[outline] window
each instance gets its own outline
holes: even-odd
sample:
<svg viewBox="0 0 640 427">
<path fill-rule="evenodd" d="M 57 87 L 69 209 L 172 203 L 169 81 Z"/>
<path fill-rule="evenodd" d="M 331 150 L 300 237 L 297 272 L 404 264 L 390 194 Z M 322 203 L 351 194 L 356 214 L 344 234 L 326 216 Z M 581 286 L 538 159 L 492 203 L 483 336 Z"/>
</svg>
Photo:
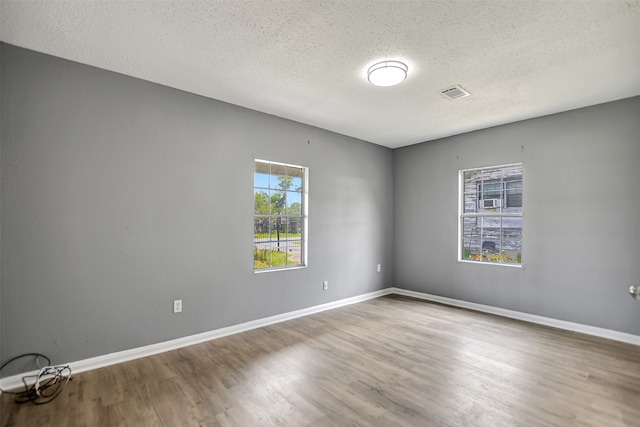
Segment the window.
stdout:
<svg viewBox="0 0 640 427">
<path fill-rule="evenodd" d="M 306 262 L 307 199 L 307 179 L 308 169 L 304 167 L 261 160 L 256 160 L 254 176 L 254 271 L 264 271 L 305 266 Z"/>
<path fill-rule="evenodd" d="M 523 230 L 522 211 L 523 177 L 523 164 L 510 165 L 464 170 L 459 172 L 460 199 L 459 236 L 459 260 L 497 264 L 522 265 L 522 254 L 521 247 Z"/>
</svg>

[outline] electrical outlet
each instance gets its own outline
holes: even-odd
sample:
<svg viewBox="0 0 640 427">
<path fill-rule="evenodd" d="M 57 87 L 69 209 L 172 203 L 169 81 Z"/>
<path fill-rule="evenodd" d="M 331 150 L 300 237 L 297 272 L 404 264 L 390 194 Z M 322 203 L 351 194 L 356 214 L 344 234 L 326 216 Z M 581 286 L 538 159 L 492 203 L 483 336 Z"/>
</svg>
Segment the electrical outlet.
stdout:
<svg viewBox="0 0 640 427">
<path fill-rule="evenodd" d="M 323 281 L 323 290 L 327 291 L 329 286 L 328 281 Z"/>
<path fill-rule="evenodd" d="M 182 300 L 180 299 L 173 301 L 173 313 L 178 313 L 182 312 Z"/>
<path fill-rule="evenodd" d="M 377 272 L 380 273 L 381 271 L 381 264 L 377 264 Z"/>
</svg>

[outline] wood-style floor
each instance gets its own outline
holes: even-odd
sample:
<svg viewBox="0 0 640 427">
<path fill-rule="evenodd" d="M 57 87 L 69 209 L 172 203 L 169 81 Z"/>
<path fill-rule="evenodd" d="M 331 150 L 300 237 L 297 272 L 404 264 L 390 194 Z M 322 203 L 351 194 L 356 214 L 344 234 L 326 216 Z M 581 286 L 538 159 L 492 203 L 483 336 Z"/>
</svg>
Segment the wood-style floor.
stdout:
<svg viewBox="0 0 640 427">
<path fill-rule="evenodd" d="M 75 375 L 59 397 L 46 405 L 14 404 L 10 395 L 2 395 L 2 425 L 11 426 L 382 426 L 640 426 L 640 347 L 399 296 L 387 296 L 138 360 Z"/>
</svg>

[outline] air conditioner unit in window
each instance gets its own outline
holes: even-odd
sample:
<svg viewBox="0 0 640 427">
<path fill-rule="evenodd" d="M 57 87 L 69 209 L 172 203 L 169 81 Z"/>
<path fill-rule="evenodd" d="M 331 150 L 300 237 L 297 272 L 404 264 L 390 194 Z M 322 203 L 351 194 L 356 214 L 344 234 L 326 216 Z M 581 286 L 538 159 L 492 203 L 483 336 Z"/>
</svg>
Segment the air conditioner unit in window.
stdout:
<svg viewBox="0 0 640 427">
<path fill-rule="evenodd" d="M 496 208 L 501 207 L 501 199 L 481 199 L 483 200 L 479 200 L 478 204 L 480 209 L 492 208 Z"/>
</svg>

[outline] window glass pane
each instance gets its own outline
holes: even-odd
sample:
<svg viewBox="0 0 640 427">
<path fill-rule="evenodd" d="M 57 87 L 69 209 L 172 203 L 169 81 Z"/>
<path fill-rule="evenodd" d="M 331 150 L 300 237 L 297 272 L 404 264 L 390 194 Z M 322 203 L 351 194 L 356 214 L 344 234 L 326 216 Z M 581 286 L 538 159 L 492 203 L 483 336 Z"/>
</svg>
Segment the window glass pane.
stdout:
<svg viewBox="0 0 640 427">
<path fill-rule="evenodd" d="M 270 240 L 270 233 L 271 227 L 270 218 L 266 216 L 254 216 L 254 243 L 264 243 Z"/>
<path fill-rule="evenodd" d="M 472 218 L 463 218 L 463 248 L 462 259 L 480 261 L 481 257 L 481 231 L 477 223 L 478 218 L 472 216 Z"/>
<path fill-rule="evenodd" d="M 522 206 L 522 195 L 521 193 L 513 194 L 509 194 L 508 192 L 507 197 L 506 208 L 521 208 Z"/>
<path fill-rule="evenodd" d="M 267 268 L 270 266 L 271 262 L 270 251 L 271 253 L 271 236 L 270 232 L 271 226 L 269 217 L 256 216 L 254 219 L 254 269 Z"/>
<path fill-rule="evenodd" d="M 478 207 L 478 182 L 480 181 L 481 177 L 480 171 L 467 171 L 463 173 L 463 181 L 462 185 L 463 193 L 463 212 L 467 213 L 472 212 L 476 212 Z"/>
<path fill-rule="evenodd" d="M 302 191 L 302 185 L 303 182 L 301 177 L 293 177 L 292 179 L 291 186 L 290 190 L 291 189 L 295 191 Z"/>
<path fill-rule="evenodd" d="M 262 215 L 266 215 L 270 213 L 269 208 L 270 210 L 270 199 L 268 190 L 254 189 L 254 214 Z"/>
<path fill-rule="evenodd" d="M 270 198 L 271 214 L 284 214 L 285 212 L 286 202 L 285 193 L 277 190 L 270 190 Z"/>
<path fill-rule="evenodd" d="M 503 177 L 501 168 L 484 168 L 486 169 L 481 169 L 479 173 L 481 181 L 483 181 L 479 183 L 500 183 Z"/>
<path fill-rule="evenodd" d="M 477 192 L 477 186 L 481 181 L 482 176 L 480 171 L 466 171 L 463 175 L 463 190 L 465 194 L 473 194 Z"/>
<path fill-rule="evenodd" d="M 288 191 L 286 194 L 286 198 L 287 208 L 286 213 L 289 215 L 300 215 L 302 212 L 302 195 L 300 192 L 296 192 Z"/>
<path fill-rule="evenodd" d="M 255 164 L 255 173 L 260 174 L 267 175 L 267 177 L 270 173 L 270 162 L 256 161 Z"/>
<path fill-rule="evenodd" d="M 473 196 L 469 195 L 465 195 L 463 210 L 464 213 L 476 213 L 478 209 L 478 201 L 476 196 L 475 198 L 475 192 Z"/>
<path fill-rule="evenodd" d="M 286 169 L 287 169 L 286 165 L 272 164 L 271 167 L 270 188 L 277 189 L 286 190 L 288 180 L 287 179 Z"/>
<path fill-rule="evenodd" d="M 288 220 L 287 229 L 288 237 L 291 237 L 299 239 L 301 238 L 304 224 L 303 223 L 303 216 L 297 217 L 289 217 Z"/>
<path fill-rule="evenodd" d="M 481 199 L 499 199 L 501 196 L 501 183 L 489 183 L 485 182 L 485 183 L 479 185 L 480 191 L 480 195 Z"/>
<path fill-rule="evenodd" d="M 522 181 L 512 181 L 510 182 L 506 182 L 506 188 L 505 192 L 506 196 L 506 208 L 522 207 Z"/>
<path fill-rule="evenodd" d="M 521 225 L 522 218 L 503 218 L 502 239 L 501 262 L 508 264 L 521 264 L 521 251 L 522 231 L 522 227 L 516 228 L 508 228 L 506 223 L 508 219 L 519 219 Z"/>
<path fill-rule="evenodd" d="M 287 218 L 277 217 L 272 219 L 272 232 L 271 237 L 272 243 L 272 249 L 278 251 L 285 250 L 286 238 Z"/>
<path fill-rule="evenodd" d="M 512 228 L 521 230 L 522 229 L 523 221 L 522 217 L 503 217 L 502 220 L 502 227 L 505 228 Z"/>
<path fill-rule="evenodd" d="M 254 187 L 259 188 L 265 188 L 265 189 L 269 187 L 269 175 L 256 172 L 255 174 L 254 172 Z"/>
<path fill-rule="evenodd" d="M 304 171 L 302 167 L 287 166 L 287 175 L 293 178 L 297 178 L 301 185 L 301 178 L 303 177 Z"/>
<path fill-rule="evenodd" d="M 289 265 L 301 265 L 302 251 L 301 249 L 302 245 L 302 241 L 299 239 L 293 239 L 288 242 L 287 263 Z"/>
<path fill-rule="evenodd" d="M 481 242 L 482 261 L 493 262 L 499 262 L 499 253 L 501 249 L 501 217 L 482 217 L 478 219 L 478 223 L 481 230 Z"/>
<path fill-rule="evenodd" d="M 523 167 L 521 163 L 517 165 L 506 166 L 499 169 L 503 170 L 502 171 L 503 179 L 506 181 L 512 180 L 515 178 L 522 178 L 523 174 Z"/>
</svg>

